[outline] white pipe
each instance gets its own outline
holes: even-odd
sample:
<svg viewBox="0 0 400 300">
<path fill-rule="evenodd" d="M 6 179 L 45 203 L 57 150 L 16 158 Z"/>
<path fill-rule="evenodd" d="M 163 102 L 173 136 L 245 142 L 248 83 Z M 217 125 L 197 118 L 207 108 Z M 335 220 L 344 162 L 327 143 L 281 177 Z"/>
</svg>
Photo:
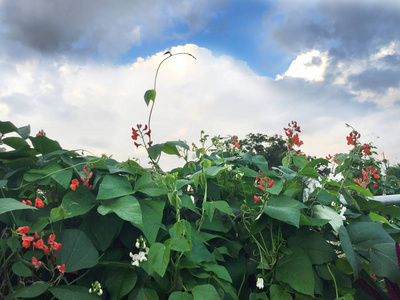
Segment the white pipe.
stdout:
<svg viewBox="0 0 400 300">
<path fill-rule="evenodd" d="M 385 205 L 396 205 L 400 204 L 400 194 L 397 194 L 393 195 L 388 195 L 374 196 L 373 198 L 367 197 L 368 200 L 373 200 L 381 202 Z M 341 194 L 340 199 L 341 203 L 346 204 L 346 202 L 343 196 Z"/>
</svg>

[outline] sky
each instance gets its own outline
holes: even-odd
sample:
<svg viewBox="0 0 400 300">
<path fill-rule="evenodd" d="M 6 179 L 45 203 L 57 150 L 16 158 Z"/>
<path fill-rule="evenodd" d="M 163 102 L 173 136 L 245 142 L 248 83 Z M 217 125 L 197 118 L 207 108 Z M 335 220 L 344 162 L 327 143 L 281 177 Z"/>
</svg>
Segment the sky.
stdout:
<svg viewBox="0 0 400 300">
<path fill-rule="evenodd" d="M 153 88 L 155 73 L 167 50 L 173 53 L 187 52 L 194 56 L 178 55 L 164 62 L 157 77 L 157 95 L 151 126 L 154 144 L 177 140 L 198 143 L 202 129 L 210 136 L 237 135 L 241 140 L 249 133 L 278 134 L 284 136 L 283 126 L 295 119 L 301 127 L 302 151 L 309 155 L 320 157 L 350 150 L 345 138 L 350 132 L 349 124 L 362 134 L 360 141 L 377 147 L 378 159 L 387 158 L 392 166 L 400 161 L 400 0 L 309 0 L 305 1 L 271 0 L 172 0 L 168 1 L 156 0 L 141 1 L 129 0 L 108 1 L 102 0 L 31 0 L 0 0 L 0 120 L 13 122 L 18 128 L 30 124 L 33 135 L 43 129 L 49 138 L 56 139 L 64 149 L 83 149 L 95 155 L 105 154 L 121 161 L 138 158 L 143 166 L 148 166 L 144 148 L 136 149 L 131 138 L 131 128 L 147 122 L 149 110 L 143 99 L 145 91 Z M 184 165 L 184 160 L 177 161 L 165 156 L 160 162 L 165 169 Z"/>
</svg>

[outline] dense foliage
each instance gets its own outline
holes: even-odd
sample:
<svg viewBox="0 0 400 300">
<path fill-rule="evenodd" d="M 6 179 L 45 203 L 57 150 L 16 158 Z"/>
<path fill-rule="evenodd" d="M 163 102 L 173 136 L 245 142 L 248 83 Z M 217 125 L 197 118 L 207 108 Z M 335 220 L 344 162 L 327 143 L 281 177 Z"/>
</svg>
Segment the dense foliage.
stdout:
<svg viewBox="0 0 400 300">
<path fill-rule="evenodd" d="M 360 134 L 353 129 L 346 140 L 352 148 L 349 153 L 309 160 L 301 151 L 300 128 L 293 120 L 285 129 L 285 152 L 279 164 L 270 165 L 264 155 L 256 154 L 244 147 L 236 136 L 228 138 L 202 136 L 200 144 L 190 147 L 179 140 L 155 145 L 151 138 L 151 117 L 156 95 L 155 87 L 145 93 L 145 104 L 152 104 L 148 123 L 131 129 L 135 147 L 146 147 L 152 167 L 145 169 L 132 160 L 119 162 L 107 156 L 95 157 L 64 149 L 42 131 L 31 137 L 29 126 L 19 128 L 10 122 L 0 122 L 0 141 L 5 147 L 0 150 L 0 297 L 7 300 L 28 298 L 45 299 L 199 299 L 387 299 L 399 291 L 400 231 L 400 208 L 369 199 L 384 186 L 387 191 L 390 186 L 396 191 L 398 180 L 394 174 L 388 182 L 381 172 L 380 165 L 373 157 L 372 145 L 360 143 Z M 165 173 L 158 165 L 162 153 L 184 157 L 187 163 Z M 330 175 L 321 171 L 321 166 L 331 168 Z M 188 160 L 190 149 L 195 153 L 195 160 Z"/>
</svg>

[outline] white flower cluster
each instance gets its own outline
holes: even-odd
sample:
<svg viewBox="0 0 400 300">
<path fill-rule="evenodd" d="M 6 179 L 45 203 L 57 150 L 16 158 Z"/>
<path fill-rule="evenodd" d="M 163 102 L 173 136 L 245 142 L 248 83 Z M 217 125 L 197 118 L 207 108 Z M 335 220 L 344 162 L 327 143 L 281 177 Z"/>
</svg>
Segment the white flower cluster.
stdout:
<svg viewBox="0 0 400 300">
<path fill-rule="evenodd" d="M 141 236 L 139 239 L 138 238 L 135 245 L 137 249 L 141 249 L 144 251 L 140 251 L 138 254 L 134 254 L 131 252 L 130 251 L 129 255 L 132 259 L 132 260 L 131 264 L 134 266 L 139 266 L 139 263 L 145 261 L 147 261 L 147 259 L 146 255 L 148 255 L 149 249 L 146 245 L 146 243 L 145 239 Z"/>
<path fill-rule="evenodd" d="M 262 278 L 258 278 L 256 283 L 256 287 L 259 289 L 263 289 L 264 287 L 264 279 Z"/>
<path fill-rule="evenodd" d="M 92 288 L 89 289 L 89 293 L 95 293 L 99 296 L 101 296 L 103 294 L 103 290 L 101 289 L 101 285 L 98 281 L 94 281 L 96 282 L 92 283 Z"/>
</svg>

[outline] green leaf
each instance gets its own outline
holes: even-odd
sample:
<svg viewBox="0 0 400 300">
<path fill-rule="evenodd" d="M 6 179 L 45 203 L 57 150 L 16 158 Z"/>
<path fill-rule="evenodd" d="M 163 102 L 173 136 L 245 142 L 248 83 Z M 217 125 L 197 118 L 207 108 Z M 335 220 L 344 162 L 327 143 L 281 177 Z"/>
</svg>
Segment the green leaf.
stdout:
<svg viewBox="0 0 400 300">
<path fill-rule="evenodd" d="M 360 207 L 354 198 L 348 193 L 346 189 L 342 189 L 342 191 L 341 192 L 346 201 L 346 202 L 349 206 L 354 208 L 358 210 L 359 212 L 360 208 Z"/>
<path fill-rule="evenodd" d="M 142 215 L 143 215 L 141 206 L 138 201 L 134 196 L 128 195 L 115 199 L 103 201 L 101 205 L 96 209 L 101 215 L 105 215 L 109 213 L 113 212 L 119 216 L 123 220 L 131 222 L 138 226 L 142 226 L 143 222 L 142 219 Z"/>
<path fill-rule="evenodd" d="M 275 182 L 271 188 L 266 187 L 267 192 L 268 192 L 273 195 L 279 195 L 283 188 L 283 180 L 281 179 L 277 179 L 273 181 Z"/>
<path fill-rule="evenodd" d="M 66 219 L 85 214 L 93 208 L 96 204 L 96 200 L 94 195 L 85 187 L 79 187 L 74 191 L 70 191 L 63 197 L 62 202 L 62 207 L 64 207 L 68 214 L 66 217 Z"/>
<path fill-rule="evenodd" d="M 347 259 L 351 266 L 353 270 L 354 278 L 357 279 L 358 275 L 361 270 L 361 260 L 360 258 L 354 250 L 351 241 L 350 237 L 346 228 L 342 225 L 339 230 L 339 236 L 342 248 L 345 254 Z"/>
<path fill-rule="evenodd" d="M 148 148 L 147 150 L 149 157 L 153 159 L 153 160 L 157 160 L 157 159 L 160 155 L 165 145 L 165 143 L 161 143 L 163 144 L 155 144 Z"/>
<path fill-rule="evenodd" d="M 162 277 L 163 277 L 166 271 L 167 267 L 169 263 L 170 253 L 170 249 L 163 244 L 159 243 L 156 243 L 152 244 L 149 250 L 148 258 L 149 274 L 151 274 L 155 272 Z"/>
<path fill-rule="evenodd" d="M 151 197 L 155 197 L 168 194 L 168 189 L 161 181 L 156 179 L 160 179 L 156 177 L 154 179 L 151 174 L 147 173 L 140 177 L 137 181 L 134 187 L 135 192 L 140 192 L 145 194 Z"/>
<path fill-rule="evenodd" d="M 331 208 L 327 206 L 320 205 L 316 205 L 312 208 L 313 212 L 313 217 L 317 219 L 321 219 L 330 220 L 329 222 L 333 229 L 337 232 L 339 232 L 339 228 L 343 225 L 343 221 L 341 217 L 336 211 Z"/>
<path fill-rule="evenodd" d="M 154 199 L 148 200 L 140 199 L 139 202 L 142 211 L 143 217 L 142 225 L 135 223 L 142 231 L 150 244 L 154 243 L 156 239 L 157 235 L 162 223 L 162 220 L 165 203 L 164 201 Z"/>
<path fill-rule="evenodd" d="M 204 299 L 211 300 L 220 300 L 220 298 L 214 286 L 210 284 L 206 284 L 204 285 L 198 285 L 194 287 L 192 291 L 193 299 L 194 300 L 206 300 Z"/>
<path fill-rule="evenodd" d="M 312 264 L 321 264 L 333 261 L 336 257 L 333 247 L 327 243 L 326 239 L 321 235 L 315 232 L 307 230 L 299 232 L 289 238 L 288 241 L 291 248 L 295 246 L 304 249 L 309 256 Z"/>
<path fill-rule="evenodd" d="M 52 176 L 53 179 L 58 183 L 65 189 L 68 189 L 69 186 L 72 178 L 73 170 L 71 169 L 65 169 L 62 171 L 58 172 L 53 175 Z"/>
<path fill-rule="evenodd" d="M 147 90 L 144 95 L 144 99 L 147 106 L 149 105 L 150 101 L 153 101 L 154 103 L 156 96 L 156 90 L 152 89 L 151 90 Z"/>
<path fill-rule="evenodd" d="M 215 209 L 217 209 L 222 212 L 234 217 L 236 215 L 234 215 L 232 210 L 228 203 L 224 201 L 217 201 L 213 202 L 205 202 L 203 203 L 203 207 L 207 213 L 209 217 L 210 222 L 211 222 L 214 215 Z"/>
<path fill-rule="evenodd" d="M 86 300 L 92 300 L 101 299 L 100 297 L 95 294 L 92 294 L 87 291 L 90 290 L 86 287 L 77 285 L 60 285 L 58 286 L 49 288 L 49 290 L 53 295 L 55 297 L 60 300 L 69 300 L 73 299 Z"/>
<path fill-rule="evenodd" d="M 311 262 L 309 257 L 303 249 L 299 248 L 290 248 L 294 251 L 290 254 L 287 254 L 278 260 L 276 267 L 276 280 L 284 282 L 288 284 L 295 290 L 299 292 L 307 295 L 314 296 L 314 275 Z"/>
<path fill-rule="evenodd" d="M 111 296 L 111 300 L 118 300 L 122 298 L 126 295 L 135 287 L 137 279 L 137 275 L 135 270 L 129 266 L 125 268 L 107 268 L 106 272 L 107 274 L 107 278 L 105 281 L 105 285 L 107 290 Z"/>
<path fill-rule="evenodd" d="M 232 283 L 232 280 L 227 270 L 224 266 L 219 265 L 216 263 L 203 263 L 204 269 L 205 271 L 212 272 L 221 279 L 225 280 L 231 283 Z"/>
<path fill-rule="evenodd" d="M 388 243 L 394 243 L 394 241 L 391 237 L 382 227 L 382 223 L 372 222 L 356 222 L 347 226 L 348 232 L 353 245 L 356 250 L 369 250 L 373 246 L 377 244 Z"/>
<path fill-rule="evenodd" d="M 7 212 L 19 210 L 29 209 L 33 210 L 37 210 L 37 208 L 27 205 L 26 205 L 21 202 L 11 198 L 0 198 L 0 215 Z"/>
<path fill-rule="evenodd" d="M 297 227 L 299 227 L 300 217 L 300 208 L 306 208 L 306 206 L 300 202 L 292 198 L 288 197 L 284 195 L 280 195 L 278 196 L 271 196 L 267 204 L 264 208 L 264 213 L 273 218 L 279 220 Z"/>
<path fill-rule="evenodd" d="M 31 141 L 33 146 L 39 153 L 44 154 L 50 153 L 58 150 L 62 150 L 61 146 L 60 145 L 57 141 L 50 139 L 45 136 L 39 136 L 35 137 L 28 137 Z"/>
<path fill-rule="evenodd" d="M 256 166 L 260 169 L 263 174 L 268 173 L 269 169 L 268 168 L 268 163 L 265 158 L 266 157 L 259 155 L 257 155 L 252 158 L 252 164 Z M 256 178 L 258 176 L 257 174 Z"/>
<path fill-rule="evenodd" d="M 400 282 L 400 274 L 398 265 L 398 261 L 395 248 L 395 243 L 379 243 L 381 244 L 376 244 L 372 246 L 369 252 L 370 256 L 370 263 L 372 272 L 377 275 L 382 277 L 386 277 L 394 283 L 399 284 Z"/>
<path fill-rule="evenodd" d="M 292 300 L 292 296 L 287 292 L 280 286 L 276 284 L 273 284 L 270 288 L 270 300 Z"/>
<path fill-rule="evenodd" d="M 41 281 L 36 281 L 38 282 L 35 282 L 31 285 L 23 288 L 15 292 L 14 297 L 13 299 L 18 298 L 33 298 L 41 295 L 52 285 L 49 283 Z"/>
<path fill-rule="evenodd" d="M 22 261 L 18 261 L 12 265 L 12 270 L 17 276 L 28 277 L 32 276 L 32 270 Z"/>
<path fill-rule="evenodd" d="M 294 165 L 301 169 L 304 169 L 307 164 L 309 163 L 307 158 L 305 156 L 301 155 L 297 155 L 293 157 L 293 161 Z M 310 168 L 313 169 L 315 171 L 313 167 Z"/>
<path fill-rule="evenodd" d="M 62 246 L 60 250 L 56 252 L 56 258 L 59 265 L 66 264 L 65 272 L 70 272 L 92 267 L 98 263 L 99 257 L 98 253 L 96 249 L 93 245 L 90 240 L 83 231 L 76 229 L 64 229 L 61 233 L 57 234 L 56 241 L 62 244 Z"/>
<path fill-rule="evenodd" d="M 312 178 L 317 179 L 321 176 L 319 174 L 314 168 L 310 167 L 306 167 L 304 168 L 298 172 L 296 173 L 299 175 Z"/>
<path fill-rule="evenodd" d="M 324 189 L 320 189 L 319 187 L 319 192 L 317 198 L 320 203 L 320 204 L 325 205 L 329 205 L 333 202 L 335 202 L 338 200 L 337 196 L 335 196 L 331 194 L 327 191 Z"/>
<path fill-rule="evenodd" d="M 184 236 L 181 235 L 177 237 L 173 237 L 170 244 L 170 249 L 176 251 L 181 252 L 190 251 L 191 249 L 189 244 Z"/>
<path fill-rule="evenodd" d="M 119 197 L 127 195 L 134 194 L 130 183 L 126 177 L 115 175 L 106 175 L 100 185 L 98 194 L 97 199 L 100 200 L 105 200 Z"/>
<path fill-rule="evenodd" d="M 192 231 L 193 234 L 192 239 L 192 251 L 190 257 L 191 261 L 200 263 L 201 262 L 214 262 L 215 260 L 214 256 L 209 252 L 207 248 L 204 244 L 204 243 L 194 234 L 198 232 Z"/>
<path fill-rule="evenodd" d="M 105 251 L 111 244 L 117 236 L 121 229 L 124 221 L 115 214 L 108 214 L 104 216 L 94 212 L 84 218 L 80 228 L 90 239 L 93 244 L 97 249 L 101 251 Z"/>
<path fill-rule="evenodd" d="M 175 291 L 169 296 L 168 300 L 191 300 L 193 299 L 191 295 L 188 293 L 187 292 Z"/>
<path fill-rule="evenodd" d="M 19 137 L 9 137 L 2 139 L 2 142 L 7 145 L 13 148 L 14 149 L 18 149 L 29 145 L 25 140 Z"/>
<path fill-rule="evenodd" d="M 0 133 L 5 134 L 12 132 L 17 132 L 18 129 L 17 128 L 14 124 L 8 121 L 0 121 Z"/>
</svg>

